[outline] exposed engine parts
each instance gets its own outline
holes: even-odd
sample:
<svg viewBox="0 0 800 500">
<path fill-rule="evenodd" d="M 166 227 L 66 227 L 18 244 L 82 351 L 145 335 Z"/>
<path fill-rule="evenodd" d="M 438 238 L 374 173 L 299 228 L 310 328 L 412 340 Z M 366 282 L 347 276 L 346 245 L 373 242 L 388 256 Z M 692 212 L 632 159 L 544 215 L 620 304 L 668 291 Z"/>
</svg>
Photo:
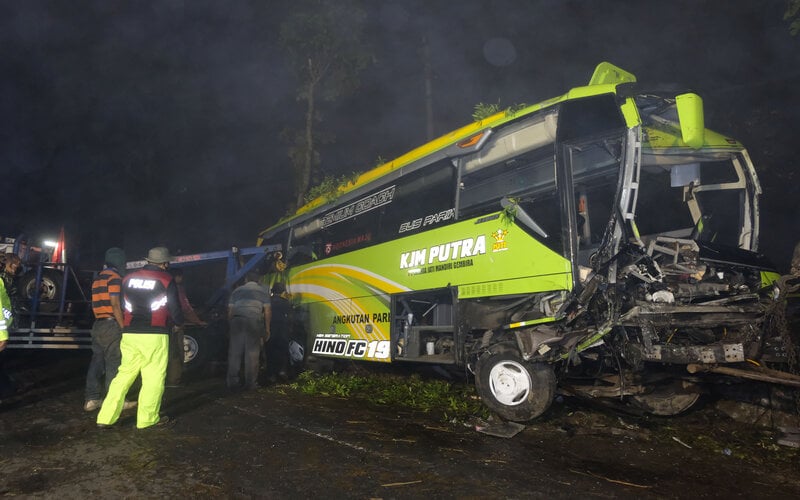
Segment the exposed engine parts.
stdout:
<svg viewBox="0 0 800 500">
<path fill-rule="evenodd" d="M 532 363 L 546 363 L 559 365 L 559 384 L 565 391 L 590 397 L 630 397 L 652 410 L 656 399 L 658 414 L 672 414 L 684 411 L 698 399 L 700 388 L 693 380 L 699 376 L 728 376 L 800 388 L 800 376 L 766 366 L 797 366 L 797 357 L 782 315 L 787 293 L 800 287 L 787 276 L 771 287 L 762 288 L 760 273 L 756 266 L 731 262 L 692 240 L 658 237 L 644 249 L 635 245 L 626 246 L 608 263 L 590 275 L 581 288 L 574 290 L 563 302 L 557 321 L 514 330 L 514 337 L 523 359 Z M 542 296 L 536 306 L 529 304 L 521 310 L 541 313 L 544 309 Z M 488 332 L 479 344 L 490 345 L 498 332 Z M 661 387 L 655 399 L 649 398 L 655 388 Z M 514 318 L 525 316 L 518 309 Z"/>
</svg>

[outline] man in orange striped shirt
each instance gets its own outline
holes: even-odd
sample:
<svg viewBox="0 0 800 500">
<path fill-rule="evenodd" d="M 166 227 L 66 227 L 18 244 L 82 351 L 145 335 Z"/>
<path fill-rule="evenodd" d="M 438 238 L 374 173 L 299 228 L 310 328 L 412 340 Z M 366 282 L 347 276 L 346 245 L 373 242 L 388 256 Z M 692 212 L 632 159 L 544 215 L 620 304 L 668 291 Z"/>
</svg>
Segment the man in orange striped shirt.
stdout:
<svg viewBox="0 0 800 500">
<path fill-rule="evenodd" d="M 121 305 L 121 292 L 122 276 L 125 272 L 126 258 L 123 249 L 112 247 L 105 252 L 105 266 L 92 284 L 92 307 L 96 319 L 91 332 L 93 353 L 87 376 L 84 411 L 93 411 L 101 407 L 103 395 L 107 392 L 110 383 L 116 375 L 121 361 L 120 345 L 123 316 Z M 132 408 L 136 402 L 126 402 L 123 408 Z"/>
</svg>

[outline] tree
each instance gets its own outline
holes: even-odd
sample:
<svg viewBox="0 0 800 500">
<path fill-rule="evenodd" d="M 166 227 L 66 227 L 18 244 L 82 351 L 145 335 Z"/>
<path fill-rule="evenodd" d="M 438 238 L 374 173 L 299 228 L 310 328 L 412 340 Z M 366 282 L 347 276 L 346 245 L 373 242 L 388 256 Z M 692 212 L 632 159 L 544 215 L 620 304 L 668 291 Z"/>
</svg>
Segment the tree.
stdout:
<svg viewBox="0 0 800 500">
<path fill-rule="evenodd" d="M 800 31 L 800 0 L 788 0 L 787 9 L 784 15 L 784 20 L 790 21 L 790 31 L 792 35 L 797 35 Z"/>
<path fill-rule="evenodd" d="M 295 171 L 295 199 L 298 206 L 302 205 L 304 196 L 310 184 L 313 169 L 318 166 L 320 161 L 317 146 L 319 134 L 317 123 L 323 121 L 319 101 L 334 101 L 354 91 L 359 86 L 359 73 L 368 65 L 369 53 L 362 40 L 367 13 L 356 0 L 341 0 L 334 2 L 323 0 L 302 0 L 293 2 L 291 12 L 281 25 L 280 40 L 299 83 L 296 98 L 305 105 L 304 126 L 301 130 L 286 130 L 283 137 L 289 142 L 289 156 Z"/>
</svg>

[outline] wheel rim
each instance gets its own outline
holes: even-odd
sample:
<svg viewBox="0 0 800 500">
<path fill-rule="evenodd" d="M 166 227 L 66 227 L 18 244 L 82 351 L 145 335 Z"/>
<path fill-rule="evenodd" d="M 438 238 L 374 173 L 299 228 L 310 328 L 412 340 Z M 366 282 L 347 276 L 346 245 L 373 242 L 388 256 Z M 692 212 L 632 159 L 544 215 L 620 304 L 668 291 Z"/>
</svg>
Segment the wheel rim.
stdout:
<svg viewBox="0 0 800 500">
<path fill-rule="evenodd" d="M 46 277 L 42 277 L 38 293 L 39 300 L 51 300 L 55 298 L 56 284 L 50 279 Z M 33 298 L 36 294 L 36 290 L 35 281 L 31 281 L 28 285 L 24 295 L 29 298 Z"/>
<path fill-rule="evenodd" d="M 56 285 L 51 279 L 47 278 L 43 278 L 41 283 L 40 296 L 43 298 L 50 300 L 54 299 L 56 294 Z"/>
<path fill-rule="evenodd" d="M 199 345 L 197 341 L 191 336 L 184 334 L 183 340 L 184 342 L 184 363 L 189 363 L 197 357 L 199 350 Z"/>
<path fill-rule="evenodd" d="M 531 391 L 532 385 L 531 379 L 529 374 L 525 367 L 518 362 L 506 360 L 499 363 L 493 366 L 489 374 L 489 388 L 494 398 L 503 405 L 514 406 L 522 403 L 526 401 Z"/>
</svg>

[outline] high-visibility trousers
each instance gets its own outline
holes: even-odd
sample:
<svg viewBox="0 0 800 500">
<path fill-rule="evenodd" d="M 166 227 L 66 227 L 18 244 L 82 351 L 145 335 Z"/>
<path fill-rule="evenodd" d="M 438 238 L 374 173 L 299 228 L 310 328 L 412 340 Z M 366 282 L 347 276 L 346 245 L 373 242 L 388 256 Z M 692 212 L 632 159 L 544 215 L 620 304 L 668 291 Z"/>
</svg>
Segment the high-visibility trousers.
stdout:
<svg viewBox="0 0 800 500">
<path fill-rule="evenodd" d="M 159 420 L 159 413 L 163 394 L 168 358 L 168 334 L 158 334 L 128 333 L 123 332 L 120 347 L 122 359 L 116 376 L 110 385 L 105 399 L 97 417 L 97 424 L 112 425 L 118 420 L 129 388 L 140 373 L 142 379 L 137 408 L 137 428 L 142 429 L 156 424 Z"/>
</svg>

